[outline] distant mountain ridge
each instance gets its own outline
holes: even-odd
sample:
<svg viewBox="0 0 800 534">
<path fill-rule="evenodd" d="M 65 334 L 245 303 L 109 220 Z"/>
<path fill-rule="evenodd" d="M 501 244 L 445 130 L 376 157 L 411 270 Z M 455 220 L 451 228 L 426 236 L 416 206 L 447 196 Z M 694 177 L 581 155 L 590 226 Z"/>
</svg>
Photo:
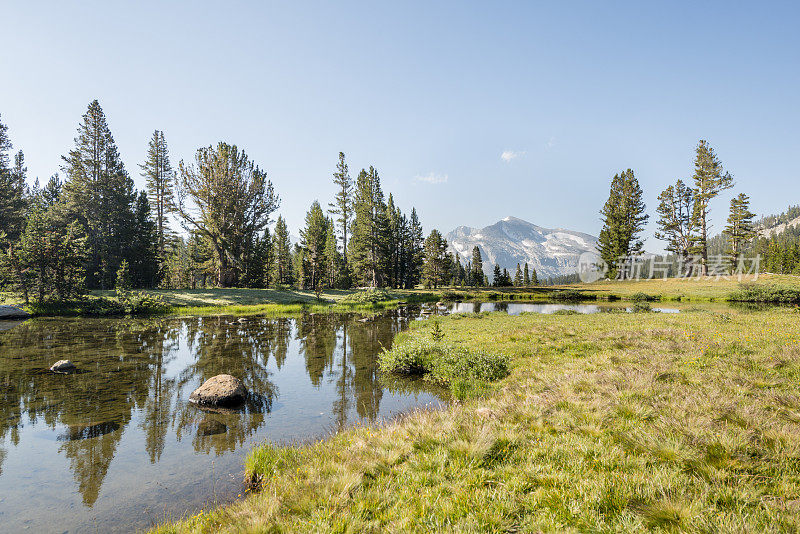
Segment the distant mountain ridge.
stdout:
<svg viewBox="0 0 800 534">
<path fill-rule="evenodd" d="M 576 273 L 579 256 L 585 252 L 595 252 L 598 239 L 590 234 L 558 228 L 554 229 L 545 228 L 515 217 L 507 217 L 494 224 L 480 229 L 464 226 L 459 226 L 444 237 L 448 240 L 449 251 L 460 254 L 463 264 L 471 260 L 473 247 L 477 245 L 481 250 L 484 272 L 491 278 L 493 268 L 496 262 L 502 268 L 508 269 L 513 276 L 518 262 L 522 267 L 527 261 L 530 269 L 536 269 L 539 279 Z"/>
</svg>

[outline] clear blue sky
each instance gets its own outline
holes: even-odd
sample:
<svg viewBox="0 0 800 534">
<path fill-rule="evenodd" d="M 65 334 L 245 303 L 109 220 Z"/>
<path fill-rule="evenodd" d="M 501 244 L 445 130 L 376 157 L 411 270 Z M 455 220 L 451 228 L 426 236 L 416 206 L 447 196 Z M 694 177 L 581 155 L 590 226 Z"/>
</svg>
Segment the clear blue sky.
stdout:
<svg viewBox="0 0 800 534">
<path fill-rule="evenodd" d="M 283 200 L 281 210 L 295 235 L 313 199 L 326 203 L 334 195 L 330 179 L 339 151 L 346 152 L 352 175 L 372 163 L 403 210 L 416 206 L 426 227 L 448 231 L 458 225 L 483 226 L 511 214 L 544 226 L 559 226 L 598 234 L 598 212 L 606 196 L 611 175 L 630 166 L 642 184 L 651 214 L 659 191 L 677 179 L 691 177 L 693 149 L 699 138 L 707 138 L 759 214 L 779 212 L 800 200 L 800 10 L 796 3 L 668 2 L 648 7 L 639 2 L 482 2 L 478 3 L 410 2 L 319 3 L 207 2 L 5 2 L 0 13 L 0 112 L 16 147 L 25 150 L 31 177 L 45 179 L 60 168 L 60 157 L 70 149 L 80 117 L 92 98 L 100 101 L 130 174 L 143 186 L 138 167 L 153 129 L 164 130 L 174 162 L 192 157 L 196 148 L 222 140 L 239 145 L 268 173 Z M 729 196 L 714 204 L 715 229 L 721 228 Z"/>
</svg>

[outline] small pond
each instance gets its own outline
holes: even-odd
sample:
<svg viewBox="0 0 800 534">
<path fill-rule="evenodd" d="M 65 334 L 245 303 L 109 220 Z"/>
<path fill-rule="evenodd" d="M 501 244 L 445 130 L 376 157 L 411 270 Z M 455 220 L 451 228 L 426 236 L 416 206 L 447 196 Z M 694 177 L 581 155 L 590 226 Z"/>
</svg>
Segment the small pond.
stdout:
<svg viewBox="0 0 800 534">
<path fill-rule="evenodd" d="M 423 382 L 398 380 L 383 384 L 378 375 L 375 356 L 419 313 L 419 309 L 391 311 L 366 321 L 347 314 L 309 314 L 298 318 L 226 317 L 143 319 L 36 319 L 0 327 L 0 532 L 106 532 L 143 530 L 167 516 L 175 517 L 215 502 L 228 502 L 243 490 L 243 462 L 248 449 L 261 442 L 289 443 L 322 436 L 357 422 L 370 423 L 428 404 L 439 405 L 446 396 Z M 206 412 L 187 402 L 190 393 L 206 379 L 220 373 L 234 374 L 260 397 L 235 413 Z M 46 369 L 59 359 L 71 359 L 82 372 L 71 375 L 54 375 Z"/>
</svg>

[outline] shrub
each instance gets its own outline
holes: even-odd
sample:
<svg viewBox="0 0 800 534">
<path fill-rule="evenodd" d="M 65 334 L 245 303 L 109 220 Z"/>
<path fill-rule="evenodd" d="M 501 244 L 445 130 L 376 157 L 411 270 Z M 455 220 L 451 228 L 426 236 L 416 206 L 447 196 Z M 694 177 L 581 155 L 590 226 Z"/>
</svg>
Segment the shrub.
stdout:
<svg viewBox="0 0 800 534">
<path fill-rule="evenodd" d="M 409 340 L 398 343 L 391 349 L 382 353 L 379 357 L 379 367 L 382 372 L 415 375 L 424 375 L 425 379 L 448 387 L 453 381 L 474 380 L 489 382 L 500 379 L 508 375 L 511 360 L 508 356 L 489 353 L 481 350 L 475 351 L 441 341 L 435 341 L 426 337 L 414 337 Z"/>
<path fill-rule="evenodd" d="M 800 303 L 800 290 L 789 287 L 774 285 L 751 284 L 741 284 L 739 289 L 728 296 L 727 300 L 734 302 L 768 303 L 787 304 L 796 304 Z"/>
<path fill-rule="evenodd" d="M 136 291 L 131 291 L 121 294 L 118 298 L 121 305 L 125 314 L 131 315 L 167 313 L 171 307 L 164 299 L 156 295 L 149 295 L 145 293 Z"/>
<path fill-rule="evenodd" d="M 570 301 L 585 300 L 594 298 L 594 297 L 586 295 L 581 292 L 577 290 L 571 289 L 567 289 L 565 290 L 558 290 L 550 292 L 548 296 L 551 300 Z"/>
<path fill-rule="evenodd" d="M 643 292 L 638 292 L 631 295 L 630 300 L 636 303 L 639 302 L 646 302 L 659 300 L 657 296 L 649 295 Z"/>
<path fill-rule="evenodd" d="M 385 289 L 370 288 L 353 293 L 344 298 L 340 302 L 344 304 L 369 304 L 393 300 L 393 298 Z"/>
</svg>

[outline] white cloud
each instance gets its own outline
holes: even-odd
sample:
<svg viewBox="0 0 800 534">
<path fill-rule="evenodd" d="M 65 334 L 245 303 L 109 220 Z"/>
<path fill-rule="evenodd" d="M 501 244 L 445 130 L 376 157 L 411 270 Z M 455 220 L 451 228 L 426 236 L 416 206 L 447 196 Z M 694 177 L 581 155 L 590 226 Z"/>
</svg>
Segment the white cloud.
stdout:
<svg viewBox="0 0 800 534">
<path fill-rule="evenodd" d="M 550 150 L 551 149 L 555 146 L 556 142 L 555 137 L 550 137 L 550 138 L 546 144 L 545 147 L 546 150 Z"/>
<path fill-rule="evenodd" d="M 516 151 L 506 150 L 502 152 L 500 157 L 503 161 L 507 163 L 517 158 L 521 157 L 525 155 L 525 151 Z"/>
<path fill-rule="evenodd" d="M 446 183 L 448 180 L 448 175 L 444 174 L 439 174 L 432 172 L 425 175 L 417 175 L 414 180 L 418 182 L 423 182 L 433 184 Z"/>
</svg>

